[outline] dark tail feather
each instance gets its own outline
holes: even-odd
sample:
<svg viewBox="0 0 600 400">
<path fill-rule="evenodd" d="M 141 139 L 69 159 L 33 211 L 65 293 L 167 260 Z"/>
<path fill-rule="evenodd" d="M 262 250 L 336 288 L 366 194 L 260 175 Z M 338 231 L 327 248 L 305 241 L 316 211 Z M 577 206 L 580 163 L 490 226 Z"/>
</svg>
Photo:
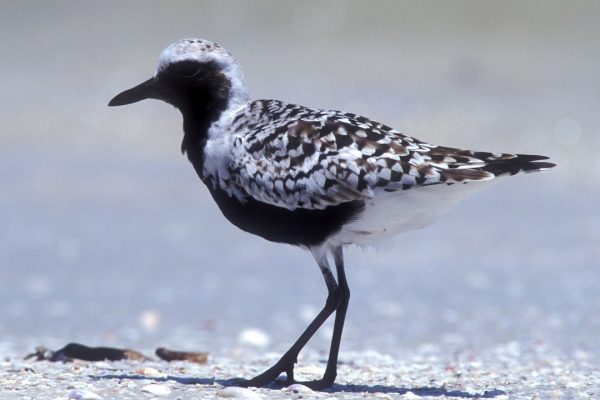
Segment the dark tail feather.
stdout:
<svg viewBox="0 0 600 400">
<path fill-rule="evenodd" d="M 492 173 L 497 176 L 505 174 L 514 175 L 521 172 L 531 172 L 547 170 L 556 166 L 556 164 L 539 161 L 542 160 L 547 160 L 549 157 L 538 155 L 515 154 L 513 158 L 484 160 L 487 161 L 487 165 L 482 168 L 482 170 Z"/>
</svg>

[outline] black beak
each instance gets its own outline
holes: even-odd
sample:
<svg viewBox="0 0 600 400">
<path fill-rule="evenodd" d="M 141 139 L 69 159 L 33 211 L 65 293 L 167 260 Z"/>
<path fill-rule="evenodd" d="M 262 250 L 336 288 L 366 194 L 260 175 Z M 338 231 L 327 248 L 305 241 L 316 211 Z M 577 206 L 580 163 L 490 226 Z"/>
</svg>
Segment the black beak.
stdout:
<svg viewBox="0 0 600 400">
<path fill-rule="evenodd" d="M 112 98 L 108 104 L 108 106 L 118 106 L 130 104 L 146 99 L 152 98 L 156 99 L 159 98 L 159 88 L 156 80 L 154 77 L 130 89 L 124 91 Z"/>
</svg>

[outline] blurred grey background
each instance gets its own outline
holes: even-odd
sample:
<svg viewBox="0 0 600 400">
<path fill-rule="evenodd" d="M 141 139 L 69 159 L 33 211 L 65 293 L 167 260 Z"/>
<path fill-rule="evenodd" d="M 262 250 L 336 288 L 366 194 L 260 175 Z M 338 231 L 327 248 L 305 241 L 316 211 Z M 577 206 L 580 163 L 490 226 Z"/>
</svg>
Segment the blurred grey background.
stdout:
<svg viewBox="0 0 600 400">
<path fill-rule="evenodd" d="M 593 1 L 541 1 L 496 2 L 344 1 L 134 2 L 25 1 L 0 3 L 0 350 L 22 352 L 37 344 L 59 347 L 70 341 L 148 349 L 158 346 L 225 352 L 251 345 L 280 352 L 288 346 L 325 302 L 325 288 L 311 255 L 293 247 L 273 244 L 239 231 L 224 219 L 179 149 L 182 133 L 179 112 L 162 103 L 150 101 L 111 110 L 106 105 L 111 96 L 152 76 L 160 50 L 179 38 L 199 37 L 217 41 L 242 63 L 253 98 L 274 98 L 316 107 L 358 112 L 432 143 L 473 149 L 550 155 L 559 166 L 548 173 L 514 177 L 469 198 L 433 226 L 394 238 L 375 249 L 350 249 L 346 252 L 348 276 L 353 293 L 342 350 L 373 350 L 396 355 L 416 345 L 439 344 L 476 351 L 498 343 L 542 343 L 567 357 L 600 356 L 600 184 L 600 3 Z M 328 349 L 327 327 L 311 344 L 316 350 Z M 253 327 L 264 335 L 247 335 Z"/>
</svg>

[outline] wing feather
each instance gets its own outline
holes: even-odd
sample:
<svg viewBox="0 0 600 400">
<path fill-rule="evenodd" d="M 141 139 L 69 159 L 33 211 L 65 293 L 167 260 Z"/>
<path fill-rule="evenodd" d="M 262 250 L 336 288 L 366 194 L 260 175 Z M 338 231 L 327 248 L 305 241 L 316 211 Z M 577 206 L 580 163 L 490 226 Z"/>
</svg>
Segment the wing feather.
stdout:
<svg viewBox="0 0 600 400">
<path fill-rule="evenodd" d="M 236 136 L 229 173 L 238 191 L 259 201 L 286 208 L 321 209 L 346 202 L 371 198 L 379 191 L 393 191 L 434 184 L 490 180 L 500 173 L 514 173 L 527 168 L 521 155 L 487 153 L 435 146 L 403 134 L 385 125 L 353 114 L 312 109 L 276 101 L 259 100 L 252 103 L 245 112 L 248 123 L 233 127 Z M 530 169 L 534 169 L 532 161 L 541 159 L 537 156 L 533 159 L 527 159 Z"/>
</svg>

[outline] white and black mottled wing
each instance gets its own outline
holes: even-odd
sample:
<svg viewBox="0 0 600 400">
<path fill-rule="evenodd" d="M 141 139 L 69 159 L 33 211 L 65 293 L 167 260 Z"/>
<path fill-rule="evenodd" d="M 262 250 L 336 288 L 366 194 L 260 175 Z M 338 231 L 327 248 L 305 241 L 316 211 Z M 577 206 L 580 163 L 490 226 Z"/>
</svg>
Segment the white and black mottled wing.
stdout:
<svg viewBox="0 0 600 400">
<path fill-rule="evenodd" d="M 435 184 L 487 180 L 503 173 L 513 174 L 522 170 L 543 168 L 543 163 L 531 163 L 545 157 L 476 152 L 432 145 L 405 135 L 384 125 L 356 115 L 335 111 L 317 110 L 271 100 L 254 102 L 234 120 L 232 128 L 235 133 L 233 156 L 229 169 L 230 183 L 240 192 L 266 203 L 292 209 L 300 208 L 320 209 L 350 201 L 373 197 L 379 191 L 394 191 Z"/>
</svg>

